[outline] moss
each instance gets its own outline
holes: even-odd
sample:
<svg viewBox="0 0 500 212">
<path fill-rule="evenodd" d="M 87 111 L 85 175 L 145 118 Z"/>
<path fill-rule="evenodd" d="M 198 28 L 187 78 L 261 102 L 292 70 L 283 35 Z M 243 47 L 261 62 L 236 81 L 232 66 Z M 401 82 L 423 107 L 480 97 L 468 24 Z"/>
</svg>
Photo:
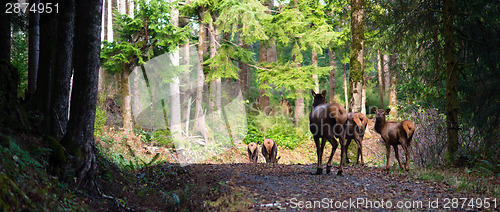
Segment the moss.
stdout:
<svg viewBox="0 0 500 212">
<path fill-rule="evenodd" d="M 44 140 L 52 152 L 51 157 L 52 162 L 55 164 L 64 164 L 66 161 L 67 160 L 65 154 L 63 146 L 53 137 L 51 136 L 46 136 Z"/>
<path fill-rule="evenodd" d="M 4 174 L 0 174 L 0 208 L 6 211 L 13 211 L 18 210 L 22 208 L 28 211 L 35 209 L 33 202 L 29 198 L 26 194 L 14 181 Z"/>
<path fill-rule="evenodd" d="M 63 137 L 60 142 L 60 143 L 65 149 L 67 153 L 75 157 L 79 157 L 81 154 L 81 149 L 76 141 L 73 140 L 70 132 L 68 131 Z"/>
</svg>

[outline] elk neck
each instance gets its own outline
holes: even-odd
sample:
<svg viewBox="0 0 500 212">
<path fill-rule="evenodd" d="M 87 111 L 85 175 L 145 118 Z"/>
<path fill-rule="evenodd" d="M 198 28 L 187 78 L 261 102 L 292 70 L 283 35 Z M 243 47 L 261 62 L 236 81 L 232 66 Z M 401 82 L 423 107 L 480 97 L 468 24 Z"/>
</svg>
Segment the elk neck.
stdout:
<svg viewBox="0 0 500 212">
<path fill-rule="evenodd" d="M 376 117 L 375 125 L 374 127 L 376 131 L 376 132 L 380 134 L 382 131 L 382 130 L 386 123 L 385 116 L 381 116 L 383 117 Z"/>
</svg>

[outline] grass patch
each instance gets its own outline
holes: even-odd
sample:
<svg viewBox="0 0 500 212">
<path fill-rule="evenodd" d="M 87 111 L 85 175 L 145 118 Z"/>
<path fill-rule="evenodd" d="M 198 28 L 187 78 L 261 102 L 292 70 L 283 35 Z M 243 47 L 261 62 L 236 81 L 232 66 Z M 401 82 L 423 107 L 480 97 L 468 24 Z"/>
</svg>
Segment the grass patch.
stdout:
<svg viewBox="0 0 500 212">
<path fill-rule="evenodd" d="M 464 191 L 478 194 L 483 195 L 487 197 L 494 198 L 500 198 L 500 186 L 498 183 L 498 178 L 492 175 L 490 176 L 479 176 L 473 175 L 464 168 L 444 168 L 440 169 L 436 168 L 417 168 L 412 170 L 414 178 L 421 180 L 442 182 L 446 183 L 450 185 L 459 191 Z"/>
</svg>

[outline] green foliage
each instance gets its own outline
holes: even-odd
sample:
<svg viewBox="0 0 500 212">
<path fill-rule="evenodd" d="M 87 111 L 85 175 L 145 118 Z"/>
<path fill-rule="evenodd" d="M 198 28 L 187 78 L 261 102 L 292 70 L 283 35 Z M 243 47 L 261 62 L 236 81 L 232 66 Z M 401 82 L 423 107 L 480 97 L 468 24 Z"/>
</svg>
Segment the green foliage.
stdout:
<svg viewBox="0 0 500 212">
<path fill-rule="evenodd" d="M 246 44 L 251 44 L 260 41 L 268 40 L 269 38 L 266 33 L 264 23 L 271 17 L 267 12 L 267 8 L 258 1 L 254 0 L 245 0 L 241 1 L 235 0 L 227 0 L 222 2 L 221 7 L 222 9 L 218 18 L 215 24 L 219 26 L 219 29 L 223 32 L 231 33 L 231 37 L 235 37 L 237 33 L 241 40 L 242 38 Z"/>
<path fill-rule="evenodd" d="M 109 71 L 114 72 L 121 72 L 125 68 L 142 64 L 153 57 L 172 50 L 187 38 L 188 34 L 188 26 L 181 28 L 174 26 L 171 22 L 173 5 L 165 1 L 157 0 L 145 1 L 147 0 L 138 0 L 134 9 L 134 17 L 115 11 L 115 17 L 116 26 L 117 40 L 110 42 L 104 42 L 104 46 L 101 51 L 101 56 L 103 66 Z"/>
<path fill-rule="evenodd" d="M 270 84 L 274 85 L 275 87 L 289 91 L 305 90 L 310 89 L 314 87 L 314 83 L 311 77 L 314 74 L 321 76 L 328 74 L 330 67 L 313 67 L 312 65 L 306 66 L 301 66 L 297 67 L 295 63 L 279 64 L 274 63 L 272 64 L 264 64 L 268 67 L 273 69 L 262 69 L 256 70 L 260 81 L 264 81 L 268 84 L 261 84 L 259 88 L 261 89 L 265 89 L 267 93 L 265 94 L 270 95 L 269 91 L 271 88 Z M 296 93 L 291 91 L 286 98 L 295 98 Z"/>
<path fill-rule="evenodd" d="M 19 145 L 16 140 L 10 138 L 7 146 L 0 146 L 0 162 L 2 169 L 0 173 L 0 208 L 9 211 L 17 211 L 26 210 L 33 211 L 40 210 L 71 211 L 86 211 L 79 204 L 74 195 L 69 191 L 64 190 L 65 186 L 46 173 L 48 153 L 51 150 L 42 148 L 35 148 L 31 154 L 29 151 L 24 150 L 23 146 Z"/>
<path fill-rule="evenodd" d="M 308 131 L 307 127 L 302 126 L 297 128 L 294 124 L 289 117 L 280 114 L 270 115 L 266 115 L 262 111 L 257 114 L 248 116 L 248 134 L 244 141 L 246 143 L 254 142 L 261 145 L 265 138 L 270 138 L 274 140 L 278 146 L 280 148 L 284 147 L 292 150 L 296 148 L 302 142 L 307 139 Z"/>
<path fill-rule="evenodd" d="M 11 63 L 17 70 L 19 74 L 20 78 L 20 83 L 17 90 L 18 96 L 23 96 L 24 92 L 27 88 L 28 84 L 28 53 L 27 49 L 28 49 L 27 35 L 24 31 L 20 31 L 12 34 L 12 46 L 11 55 L 12 59 Z"/>
<path fill-rule="evenodd" d="M 102 91 L 99 95 L 97 103 L 95 115 L 94 130 L 94 136 L 101 137 L 103 133 L 106 122 L 107 122 L 107 118 L 106 109 L 104 104 L 106 96 L 106 92 Z"/>
<path fill-rule="evenodd" d="M 214 58 L 207 59 L 203 64 L 206 65 L 212 70 L 208 74 L 206 80 L 209 81 L 214 80 L 221 77 L 226 78 L 237 78 L 238 67 L 236 65 L 236 61 L 241 61 L 245 63 L 250 63 L 253 53 L 250 51 L 237 46 L 233 45 L 229 43 L 222 43 Z"/>
</svg>

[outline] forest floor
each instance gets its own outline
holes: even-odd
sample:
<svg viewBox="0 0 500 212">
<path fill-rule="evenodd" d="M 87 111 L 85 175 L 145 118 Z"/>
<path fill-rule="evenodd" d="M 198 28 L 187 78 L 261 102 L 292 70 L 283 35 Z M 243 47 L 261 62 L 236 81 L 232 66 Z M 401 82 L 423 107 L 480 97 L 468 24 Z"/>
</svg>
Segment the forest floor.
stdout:
<svg viewBox="0 0 500 212">
<path fill-rule="evenodd" d="M 490 178 L 479 177 L 462 173 L 464 169 L 446 170 L 428 170 L 414 167 L 408 172 L 399 170 L 398 166 L 392 166 L 389 171 L 384 170 L 385 149 L 379 141 L 378 134 L 372 131 L 363 140 L 365 166 L 348 165 L 341 176 L 336 175 L 337 165 L 330 174 L 315 175 L 316 163 L 315 148 L 313 142 L 305 143 L 293 151 L 284 149 L 279 151 L 280 164 L 247 163 L 245 147 L 233 148 L 226 152 L 203 163 L 183 166 L 173 163 L 163 163 L 143 168 L 137 171 L 125 172 L 106 160 L 108 169 L 100 169 L 97 184 L 104 197 L 98 195 L 82 197 L 82 201 L 92 210 L 103 211 L 151 210 L 156 211 L 252 211 L 285 210 L 289 211 L 302 210 L 343 210 L 368 209 L 381 211 L 413 209 L 422 210 L 476 210 L 499 211 L 500 199 L 498 194 L 500 178 L 494 176 Z M 338 165 L 340 150 L 334 158 Z M 390 162 L 396 162 L 393 156 Z M 355 158 L 351 153 L 350 158 Z"/>
</svg>

